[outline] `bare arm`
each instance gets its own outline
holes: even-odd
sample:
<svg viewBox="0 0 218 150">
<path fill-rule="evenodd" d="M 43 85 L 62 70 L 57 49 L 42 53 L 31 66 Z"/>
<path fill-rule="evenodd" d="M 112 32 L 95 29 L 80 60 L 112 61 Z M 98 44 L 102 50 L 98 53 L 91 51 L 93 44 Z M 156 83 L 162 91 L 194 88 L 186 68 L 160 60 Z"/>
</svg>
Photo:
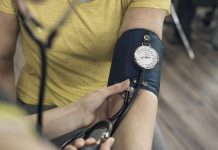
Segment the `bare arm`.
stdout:
<svg viewBox="0 0 218 150">
<path fill-rule="evenodd" d="M 14 70 L 13 69 L 13 59 L 16 47 L 16 43 L 18 35 L 19 30 L 18 23 L 17 19 L 15 15 L 11 15 L 0 12 L 0 80 L 1 86 L 10 97 L 15 99 L 16 92 L 15 89 Z"/>
<path fill-rule="evenodd" d="M 107 97 L 116 94 L 125 90 L 129 87 L 129 81 L 124 81 L 126 82 L 119 83 L 109 87 L 104 87 L 82 98 L 79 102 L 71 104 L 65 107 L 59 108 L 56 110 L 52 110 L 45 113 L 46 117 L 45 128 L 47 128 L 47 132 L 51 131 L 50 135 L 54 136 L 56 131 L 62 134 L 63 132 L 67 130 L 71 131 L 82 126 L 88 125 L 94 121 L 98 121 L 98 117 L 99 112 L 98 110 L 102 105 Z M 14 106 L 10 105 L 9 103 L 5 103 L 4 99 L 0 99 L 0 140 L 1 150 L 23 149 L 24 150 L 30 149 L 35 150 L 55 150 L 57 149 L 43 139 L 36 135 L 28 119 L 27 121 L 25 116 L 23 117 L 24 113 L 20 110 Z M 73 149 L 76 149 L 75 147 L 83 147 L 84 145 L 91 144 L 95 143 L 97 141 L 89 140 L 85 141 L 81 139 L 78 139 L 74 146 L 75 146 Z M 113 144 L 114 139 L 110 137 L 105 143 L 101 145 L 101 150 L 109 150 Z M 74 145 L 69 145 L 68 148 L 72 149 L 73 146 Z"/>
<path fill-rule="evenodd" d="M 70 132 L 76 129 L 87 126 L 96 121 L 103 120 L 101 119 L 106 118 L 106 115 L 102 116 L 101 109 L 106 98 L 114 94 L 116 94 L 122 92 L 128 88 L 129 86 L 129 81 L 124 82 L 113 85 L 109 87 L 104 87 L 86 96 L 81 98 L 78 102 L 74 103 L 61 107 L 46 111 L 44 114 L 44 133 L 50 138 L 54 138 Z M 28 117 L 32 120 L 32 121 L 35 125 L 36 121 L 36 115 L 32 115 Z"/>
<path fill-rule="evenodd" d="M 123 24 L 122 24 L 120 32 L 122 33 L 130 29 L 138 28 L 142 28 L 150 30 L 154 32 L 159 35 L 160 39 L 162 36 L 162 34 L 163 22 L 166 15 L 166 11 L 165 10 L 149 8 L 130 8 L 126 13 L 124 17 Z"/>
<path fill-rule="evenodd" d="M 149 91 L 141 90 L 136 100 L 128 114 L 123 121 L 116 132 L 114 136 L 116 140 L 113 149 L 116 150 L 124 149 L 127 150 L 139 150 L 143 149 L 146 150 L 150 150 L 152 145 L 153 133 L 156 119 L 157 107 L 158 103 L 156 95 Z M 121 29 L 121 33 L 130 29 L 138 28 L 142 28 L 150 30 L 156 33 L 161 37 L 162 33 L 163 22 L 166 12 L 163 10 L 148 8 L 130 8 L 126 13 L 124 19 Z M 108 109 L 113 111 L 117 109 L 119 104 L 115 104 L 115 108 L 113 102 Z M 118 94 L 115 99 L 122 99 Z"/>
<path fill-rule="evenodd" d="M 46 141 L 44 141 L 44 138 L 39 137 L 35 132 L 29 125 L 29 123 L 25 122 L 20 115 L 18 111 L 17 110 L 16 114 L 10 114 L 11 112 L 4 111 L 5 110 L 10 110 L 10 108 L 6 109 L 3 109 L 3 113 L 2 111 L 1 113 L 0 120 L 0 140 L 1 150 L 12 150 L 16 149 L 23 150 L 57 150 L 53 145 Z"/>
</svg>

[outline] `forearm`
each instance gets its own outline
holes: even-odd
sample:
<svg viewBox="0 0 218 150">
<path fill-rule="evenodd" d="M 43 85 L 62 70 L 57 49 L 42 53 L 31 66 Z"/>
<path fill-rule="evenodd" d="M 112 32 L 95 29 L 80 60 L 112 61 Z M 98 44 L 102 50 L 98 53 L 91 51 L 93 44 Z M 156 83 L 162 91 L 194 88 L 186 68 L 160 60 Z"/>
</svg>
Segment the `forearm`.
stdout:
<svg viewBox="0 0 218 150">
<path fill-rule="evenodd" d="M 74 103 L 61 107 L 50 110 L 45 112 L 44 115 L 43 122 L 44 120 L 44 133 L 50 138 L 54 138 L 70 132 L 76 129 L 87 126 L 95 122 L 104 119 L 100 117 L 103 115 L 101 114 L 103 114 L 100 108 L 102 108 L 106 98 L 114 94 L 116 94 L 122 92 L 128 88 L 129 86 L 129 82 L 127 79 L 127 81 L 120 83 L 114 85 L 109 87 L 103 87 L 94 92 L 89 94 L 89 95 L 82 97 L 81 99 Z M 29 117 L 35 125 L 36 121 L 36 115 L 31 115 L 33 116 L 29 116 Z"/>
<path fill-rule="evenodd" d="M 16 149 L 29 150 L 29 149 L 34 150 L 55 150 L 56 148 L 37 135 L 35 131 L 31 126 L 28 121 L 27 121 L 23 118 L 24 114 L 21 110 L 14 106 L 7 103 L 2 102 L 1 103 L 2 99 L 0 99 L 0 140 L 1 150 L 12 150 Z"/>
<path fill-rule="evenodd" d="M 17 149 L 22 150 L 57 150 L 54 145 L 53 145 L 47 141 L 44 141 L 44 138 L 39 138 L 36 134 L 36 136 L 30 134 L 26 135 L 23 135 L 23 133 L 19 134 L 18 135 L 17 130 L 11 129 L 12 133 L 11 131 L 10 134 L 4 134 L 0 135 L 0 140 L 1 150 L 13 150 Z M 14 130 L 14 134 L 13 132 Z"/>
<path fill-rule="evenodd" d="M 11 99 L 15 99 L 16 95 L 15 81 L 14 74 L 13 64 L 13 60 L 9 59 L 0 59 L 0 79 L 1 87 L 5 92 Z"/>
<path fill-rule="evenodd" d="M 84 112 L 79 103 L 74 103 L 61 107 L 55 108 L 51 110 L 45 111 L 43 114 L 43 132 L 47 137 L 51 139 L 65 134 L 70 132 L 78 128 L 80 128 L 84 126 Z M 36 125 L 37 115 L 35 114 L 27 117 L 30 119 L 31 119 L 32 123 Z"/>
<path fill-rule="evenodd" d="M 148 91 L 143 90 L 141 91 L 140 91 L 133 105 L 124 119 L 116 131 L 114 135 L 115 139 L 116 139 L 115 144 L 113 148 L 115 150 L 125 149 L 126 150 L 141 150 L 139 149 L 150 150 L 151 146 L 153 137 L 153 133 L 155 125 L 157 109 L 157 97 L 152 93 Z M 110 105 L 109 109 L 113 112 L 115 112 L 120 108 L 121 104 L 116 103 L 115 105 Z M 117 102 L 122 102 L 122 100 L 117 100 L 119 101 Z M 114 98 L 118 99 L 118 97 Z"/>
</svg>

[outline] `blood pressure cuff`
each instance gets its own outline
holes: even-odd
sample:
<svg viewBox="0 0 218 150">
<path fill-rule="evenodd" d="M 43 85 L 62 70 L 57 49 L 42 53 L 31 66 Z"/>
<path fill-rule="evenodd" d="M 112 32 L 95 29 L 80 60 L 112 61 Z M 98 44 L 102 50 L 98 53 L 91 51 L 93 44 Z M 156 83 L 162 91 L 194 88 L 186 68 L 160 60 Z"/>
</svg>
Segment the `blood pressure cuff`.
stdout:
<svg viewBox="0 0 218 150">
<path fill-rule="evenodd" d="M 159 61 L 153 69 L 151 69 L 145 70 L 144 79 L 147 83 L 147 86 L 142 86 L 143 89 L 153 92 L 157 97 L 159 94 L 160 85 L 161 65 L 163 53 L 163 45 L 161 41 L 157 35 L 155 33 L 145 29 L 132 29 L 123 33 L 121 37 L 118 40 L 116 44 L 113 56 L 111 68 L 109 76 L 108 85 L 109 86 L 119 82 L 121 82 L 127 79 L 130 79 L 132 86 L 136 86 L 137 85 L 132 82 L 135 80 L 139 80 L 141 72 L 141 68 L 136 65 L 134 58 L 134 53 L 136 49 L 140 46 L 141 46 L 144 41 L 144 36 L 147 35 L 151 38 L 148 42 L 153 49 L 155 49 L 159 56 Z"/>
</svg>

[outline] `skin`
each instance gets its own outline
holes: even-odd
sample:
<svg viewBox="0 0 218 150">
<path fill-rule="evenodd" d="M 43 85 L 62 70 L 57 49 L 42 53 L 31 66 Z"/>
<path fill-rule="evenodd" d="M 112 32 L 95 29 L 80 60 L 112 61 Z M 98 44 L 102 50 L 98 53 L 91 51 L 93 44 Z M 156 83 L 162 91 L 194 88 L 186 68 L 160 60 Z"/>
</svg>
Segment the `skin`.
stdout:
<svg viewBox="0 0 218 150">
<path fill-rule="evenodd" d="M 81 138 L 79 139 L 77 139 L 74 143 L 73 145 L 69 145 L 65 147 L 65 150 L 78 150 L 76 149 L 81 148 L 85 146 L 91 145 L 96 143 L 96 140 L 92 138 L 90 138 L 86 140 L 85 140 Z M 114 142 L 114 138 L 109 138 L 109 139 L 102 144 L 101 143 L 100 150 L 111 150 L 111 148 Z"/>
<path fill-rule="evenodd" d="M 48 142 L 43 140 L 40 138 L 36 136 L 31 135 L 27 130 L 24 125 L 21 125 L 18 127 L 14 125 L 18 125 L 19 124 L 15 121 L 13 121 L 13 123 L 14 124 L 9 127 L 8 123 L 9 125 L 12 121 L 13 120 L 4 120 L 4 122 L 2 121 L 0 126 L 2 130 L 3 129 L 4 129 L 4 124 L 8 126 L 7 127 L 8 130 L 3 130 L 5 131 L 0 130 L 0 138 L 1 150 L 15 150 L 13 149 L 27 150 L 31 149 L 32 150 L 56 150 L 56 149 L 53 145 Z"/>
<path fill-rule="evenodd" d="M 95 92 L 83 97 L 78 101 L 65 106 L 54 109 L 44 112 L 44 134 L 51 138 L 61 135 L 64 133 L 68 133 L 75 129 L 88 126 L 92 123 L 102 120 L 104 118 L 106 118 L 106 114 L 102 113 L 102 106 L 104 102 L 109 96 L 122 92 L 128 88 L 129 86 L 129 80 L 114 85 L 109 87 L 104 87 L 99 89 Z M 35 124 L 36 116 L 37 115 L 32 115 L 28 117 L 32 120 L 31 122 Z M 59 115 L 54 115 L 54 114 L 58 114 Z"/>
<path fill-rule="evenodd" d="M 31 128 L 28 123 L 28 121 L 23 121 L 22 118 L 16 118 L 16 116 L 8 116 L 6 112 L 2 112 L 6 115 L 0 115 L 0 140 L 1 150 L 12 150 L 16 149 L 29 150 L 29 149 L 34 150 L 56 150 L 56 148 L 42 138 L 36 135 Z M 72 108 L 76 108 L 71 110 L 72 114 L 78 114 L 73 116 L 72 118 L 74 126 L 72 129 L 73 130 L 86 124 L 90 124 L 94 119 L 98 118 L 96 114 L 98 109 L 104 102 L 106 98 L 114 94 L 122 92 L 129 87 L 129 80 L 123 82 L 109 87 L 105 87 L 101 88 L 95 92 L 84 97 L 77 103 L 72 104 Z M 97 141 L 91 138 L 86 140 L 80 138 L 75 141 L 72 145 L 68 145 L 64 150 L 77 150 L 77 149 L 87 145 L 95 144 Z M 100 146 L 100 150 L 110 150 L 114 142 L 114 138 L 109 138 Z M 54 125 L 54 122 L 50 122 L 50 123 Z M 80 109 L 77 109 L 78 105 Z M 79 118 L 77 116 L 81 116 Z"/>
<path fill-rule="evenodd" d="M 16 42 L 19 31 L 19 27 L 18 24 L 17 19 L 14 15 L 10 15 L 0 12 L 0 36 L 1 34 L 0 42 L 0 79 L 1 87 L 3 88 L 7 95 L 11 96 L 9 97 L 15 99 L 16 92 L 15 87 L 15 81 L 13 63 L 13 59 L 15 52 L 16 46 Z"/>
<path fill-rule="evenodd" d="M 122 26 L 121 25 L 120 33 L 122 33 L 130 29 L 139 28 L 146 29 L 155 32 L 161 39 L 162 37 L 163 22 L 166 15 L 166 11 L 165 10 L 149 8 L 129 8 L 125 14 Z"/>
<path fill-rule="evenodd" d="M 13 127 L 12 125 L 9 133 L 11 134 L 5 134 L 1 132 L 0 137 L 1 150 L 12 150 L 16 149 L 29 150 L 29 149 L 34 150 L 57 150 L 52 144 L 47 141 L 44 140 L 39 138 L 40 137 L 30 135 L 28 132 L 25 132 L 26 129 L 18 129 L 17 127 L 15 131 L 14 125 Z M 94 139 L 86 139 L 88 140 L 81 139 L 77 139 L 73 145 L 69 145 L 64 148 L 64 150 L 76 150 L 84 146 L 91 145 L 96 143 L 96 140 Z M 110 138 L 102 144 L 101 145 L 100 150 L 110 150 L 114 142 L 114 138 Z M 13 144 L 10 143 L 14 142 L 13 143 Z"/>
<path fill-rule="evenodd" d="M 145 90 L 141 90 L 138 95 L 135 102 L 131 108 L 127 115 L 120 125 L 115 133 L 114 138 L 120 140 L 116 140 L 114 145 L 112 149 L 115 150 L 119 150 L 123 149 L 128 150 L 151 150 L 153 135 L 156 119 L 158 100 L 155 94 L 151 92 Z M 124 17 L 123 23 L 120 32 L 121 34 L 126 31 L 130 29 L 138 28 L 147 29 L 155 32 L 161 39 L 162 35 L 163 22 L 166 14 L 165 10 L 156 9 L 148 8 L 131 8 L 127 10 L 127 11 Z M 122 103 L 122 99 L 120 95 L 117 95 L 110 98 L 108 106 L 108 114 L 110 115 L 115 113 L 121 107 Z M 144 140 L 138 140 L 142 138 Z"/>
<path fill-rule="evenodd" d="M 136 100 L 136 101 L 127 116 L 123 121 L 118 129 L 115 134 L 115 139 L 118 139 L 113 148 L 115 150 L 125 149 L 126 150 L 138 150 L 143 149 L 150 150 L 152 141 L 156 117 L 157 107 L 157 97 L 152 93 L 148 91 L 142 90 Z M 6 14 L 0 12 L 0 20 L 5 20 L 0 22 L 0 35 L 5 35 L 0 37 L 0 82 L 9 95 L 15 98 L 14 72 L 13 71 L 13 58 L 15 50 L 15 45 L 19 29 L 18 25 L 17 20 L 14 16 Z M 163 21 L 166 14 L 166 11 L 158 9 L 146 8 L 130 8 L 126 12 L 120 32 L 121 33 L 130 29 L 137 28 L 144 28 L 152 31 L 158 34 L 161 39 L 162 33 Z M 54 138 L 70 131 L 74 128 L 78 126 L 78 124 L 69 123 L 73 115 L 72 116 L 71 108 L 73 111 L 73 105 L 69 104 L 68 106 L 54 109 L 49 111 L 45 112 L 45 119 L 44 130 L 50 138 Z M 120 104 L 122 98 L 118 95 L 113 96 L 109 102 L 108 109 L 108 114 L 112 114 L 116 111 Z M 95 121 L 95 117 L 91 116 L 90 118 L 87 118 L 87 124 L 85 122 L 84 126 L 93 121 Z M 51 122 L 56 122 L 56 129 L 52 126 Z M 30 117 L 33 122 L 35 122 L 35 117 L 34 115 Z M 138 143 L 136 144 L 130 144 L 129 141 L 132 143 Z M 56 116 L 52 116 L 55 112 Z M 60 119 L 62 117 L 61 121 L 56 121 Z M 100 111 L 105 112 L 105 109 Z M 138 139 L 144 139 L 140 141 Z"/>
</svg>

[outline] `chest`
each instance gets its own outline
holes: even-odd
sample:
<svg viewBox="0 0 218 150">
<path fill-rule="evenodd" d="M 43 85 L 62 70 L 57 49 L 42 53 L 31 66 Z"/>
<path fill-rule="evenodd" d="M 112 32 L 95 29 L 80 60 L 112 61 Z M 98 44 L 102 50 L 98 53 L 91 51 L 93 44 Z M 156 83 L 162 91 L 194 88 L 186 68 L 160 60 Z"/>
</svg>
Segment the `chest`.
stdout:
<svg viewBox="0 0 218 150">
<path fill-rule="evenodd" d="M 104 59 L 109 59 L 111 58 L 114 46 L 119 34 L 119 30 L 122 23 L 125 8 L 124 10 L 125 5 L 122 0 L 95 0 L 89 3 L 76 6 L 75 10 L 72 13 L 65 24 L 60 29 L 58 37 L 56 39 L 52 48 L 49 52 L 51 56 L 56 56 L 56 59 L 60 55 L 67 54 L 68 57 L 72 56 L 77 57 L 81 57 L 89 59 L 95 59 L 99 60 Z M 69 4 L 67 0 L 63 0 L 60 4 L 60 1 L 48 0 L 48 2 L 38 8 L 32 7 L 33 14 L 37 17 L 36 18 L 46 26 L 51 27 L 61 18 Z"/>
</svg>

